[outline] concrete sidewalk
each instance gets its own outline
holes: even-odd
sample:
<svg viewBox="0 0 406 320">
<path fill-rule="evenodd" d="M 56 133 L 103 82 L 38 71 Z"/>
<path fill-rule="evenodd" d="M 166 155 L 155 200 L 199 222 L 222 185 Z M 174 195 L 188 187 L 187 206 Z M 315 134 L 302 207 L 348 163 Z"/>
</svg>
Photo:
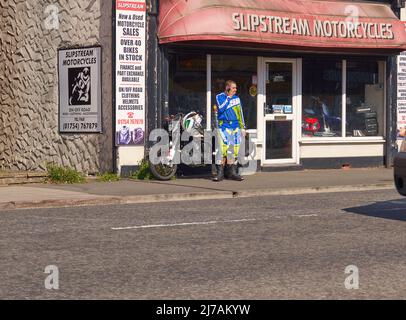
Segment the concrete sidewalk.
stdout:
<svg viewBox="0 0 406 320">
<path fill-rule="evenodd" d="M 0 210 L 8 209 L 86 205 L 120 204 L 191 200 L 212 199 L 218 199 L 255 196 L 301 194 L 323 192 L 343 192 L 361 190 L 395 189 L 393 181 L 393 169 L 379 168 L 369 168 L 365 169 L 333 170 L 314 170 L 279 172 L 263 172 L 249 176 L 245 176 L 245 182 L 225 181 L 218 183 L 212 182 L 209 177 L 203 178 L 179 178 L 168 182 L 123 180 L 109 183 L 103 182 L 90 182 L 85 184 L 63 185 L 41 184 L 34 184 L 18 186 L 0 186 Z"/>
</svg>

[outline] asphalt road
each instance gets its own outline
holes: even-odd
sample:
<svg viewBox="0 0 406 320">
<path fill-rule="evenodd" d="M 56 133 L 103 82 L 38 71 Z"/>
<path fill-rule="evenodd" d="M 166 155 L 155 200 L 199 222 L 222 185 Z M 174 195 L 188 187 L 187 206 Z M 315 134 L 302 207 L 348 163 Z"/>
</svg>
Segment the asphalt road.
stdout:
<svg viewBox="0 0 406 320">
<path fill-rule="evenodd" d="M 0 211 L 0 299 L 361 299 L 406 299 L 406 200 L 393 191 L 370 191 L 309 195 L 245 198 L 225 201 L 200 201 L 111 206 L 97 206 L 50 209 Z M 45 282 L 50 283 L 48 276 L 56 277 L 55 268 L 45 274 L 45 267 L 55 265 L 58 269 L 58 289 L 45 289 Z M 346 267 L 351 265 L 358 268 L 358 289 L 347 289 L 345 285 L 346 278 L 352 276 L 350 284 L 356 285 L 354 269 L 345 274 Z"/>
</svg>

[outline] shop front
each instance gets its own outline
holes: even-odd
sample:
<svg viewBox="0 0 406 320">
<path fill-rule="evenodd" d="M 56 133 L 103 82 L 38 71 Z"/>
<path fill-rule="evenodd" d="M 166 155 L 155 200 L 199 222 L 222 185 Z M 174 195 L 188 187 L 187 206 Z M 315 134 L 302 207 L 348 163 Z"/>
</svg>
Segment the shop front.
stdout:
<svg viewBox="0 0 406 320">
<path fill-rule="evenodd" d="M 231 78 L 238 84 L 238 94 L 242 100 L 245 120 L 249 135 L 256 146 L 255 158 L 263 169 L 300 167 L 311 168 L 333 168 L 345 165 L 366 167 L 384 165 L 391 151 L 396 108 L 396 102 L 393 96 L 396 55 L 406 49 L 405 25 L 396 17 L 389 4 L 368 2 L 320 1 L 247 1 L 181 1 L 161 0 L 159 4 L 158 33 L 160 57 L 163 73 L 159 81 L 163 91 L 162 115 L 197 110 L 205 113 L 207 130 L 212 126 L 212 109 L 216 95 L 224 90 L 224 83 Z"/>
</svg>

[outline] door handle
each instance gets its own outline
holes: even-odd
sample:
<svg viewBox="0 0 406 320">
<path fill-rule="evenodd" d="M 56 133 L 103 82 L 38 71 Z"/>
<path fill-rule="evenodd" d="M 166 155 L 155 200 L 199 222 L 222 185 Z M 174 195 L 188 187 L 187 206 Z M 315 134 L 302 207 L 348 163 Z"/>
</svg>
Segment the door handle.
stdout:
<svg viewBox="0 0 406 320">
<path fill-rule="evenodd" d="M 274 113 L 273 110 L 273 108 L 265 103 L 264 104 L 264 115 L 269 115 Z"/>
</svg>

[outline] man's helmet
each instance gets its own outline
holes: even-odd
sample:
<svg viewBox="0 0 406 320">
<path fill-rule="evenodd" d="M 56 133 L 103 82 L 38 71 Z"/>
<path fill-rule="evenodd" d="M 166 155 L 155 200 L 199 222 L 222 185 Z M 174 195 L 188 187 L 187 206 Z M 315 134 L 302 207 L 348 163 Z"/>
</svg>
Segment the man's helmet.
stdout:
<svg viewBox="0 0 406 320">
<path fill-rule="evenodd" d="M 195 134 L 198 133 L 202 134 L 203 133 L 203 129 L 201 124 L 202 120 L 202 117 L 197 113 L 193 111 L 184 116 L 183 118 L 182 125 L 183 129 L 191 134 Z"/>
</svg>

